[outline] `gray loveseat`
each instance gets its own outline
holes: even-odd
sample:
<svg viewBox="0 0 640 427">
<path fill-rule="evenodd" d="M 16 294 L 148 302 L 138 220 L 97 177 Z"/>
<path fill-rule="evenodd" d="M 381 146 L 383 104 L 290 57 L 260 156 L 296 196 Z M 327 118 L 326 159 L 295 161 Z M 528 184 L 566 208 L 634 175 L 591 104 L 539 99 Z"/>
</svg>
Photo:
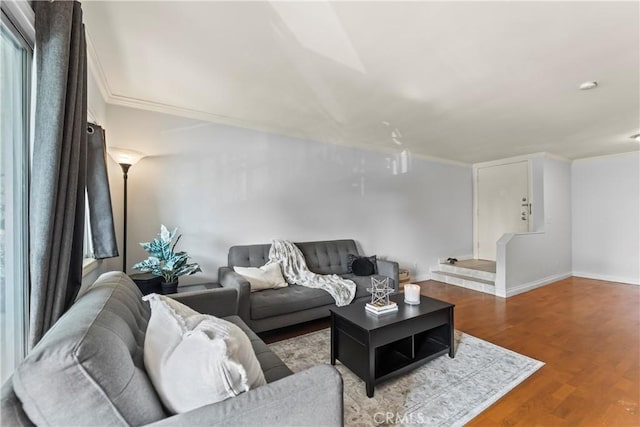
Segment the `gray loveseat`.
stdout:
<svg viewBox="0 0 640 427">
<path fill-rule="evenodd" d="M 313 289 L 297 285 L 290 285 L 284 288 L 263 290 L 251 293 L 249 282 L 233 270 L 233 266 L 250 267 L 260 267 L 268 261 L 271 244 L 231 246 L 228 256 L 228 266 L 220 268 L 218 279 L 223 288 L 232 288 L 237 290 L 239 315 L 255 332 L 262 332 L 329 316 L 329 309 L 336 306 L 334 300 L 325 290 Z M 353 302 L 370 300 L 371 296 L 366 289 L 371 287 L 371 276 L 356 276 L 347 272 L 347 254 L 359 255 L 355 240 L 332 240 L 311 242 L 295 243 L 304 255 L 308 268 L 315 273 L 324 274 L 335 274 L 354 281 L 357 286 L 356 294 Z M 378 274 L 373 276 L 379 279 L 388 278 L 391 287 L 398 291 L 399 275 L 398 263 L 377 259 Z"/>
<path fill-rule="evenodd" d="M 105 273 L 91 286 L 84 288 L 73 306 L 48 332 L 3 387 L 1 413 L 3 426 L 51 425 L 56 426 L 92 426 L 101 425 L 118 426 L 271 425 L 342 425 L 342 381 L 338 372 L 329 365 L 318 366 L 295 374 L 235 315 L 237 298 L 234 289 L 219 289 L 182 294 L 178 299 L 197 310 L 207 309 L 208 313 L 224 317 L 242 328 L 250 339 L 268 383 L 231 399 L 177 415 L 169 415 L 163 407 L 145 371 L 143 360 L 143 345 L 150 309 L 135 284 L 122 273 Z"/>
</svg>

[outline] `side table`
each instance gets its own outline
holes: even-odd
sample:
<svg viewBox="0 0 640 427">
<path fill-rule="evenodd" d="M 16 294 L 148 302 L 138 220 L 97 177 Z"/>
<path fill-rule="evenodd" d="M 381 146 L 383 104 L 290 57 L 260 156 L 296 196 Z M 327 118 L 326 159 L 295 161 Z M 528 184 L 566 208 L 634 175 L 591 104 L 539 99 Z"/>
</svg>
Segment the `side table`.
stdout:
<svg viewBox="0 0 640 427">
<path fill-rule="evenodd" d="M 136 284 L 144 296 L 145 295 L 153 293 L 161 294 L 161 276 L 156 276 L 150 273 L 138 273 L 129 275 L 129 276 Z"/>
</svg>

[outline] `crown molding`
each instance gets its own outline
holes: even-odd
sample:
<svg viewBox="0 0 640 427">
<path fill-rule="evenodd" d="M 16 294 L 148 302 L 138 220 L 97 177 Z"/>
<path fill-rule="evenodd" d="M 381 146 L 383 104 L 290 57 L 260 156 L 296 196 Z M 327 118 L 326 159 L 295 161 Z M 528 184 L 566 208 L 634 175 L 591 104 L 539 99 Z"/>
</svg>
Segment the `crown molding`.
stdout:
<svg viewBox="0 0 640 427">
<path fill-rule="evenodd" d="M 352 148 L 359 149 L 390 155 L 398 154 L 397 150 L 388 149 L 360 144 L 345 144 L 335 141 L 314 139 L 305 134 L 288 129 L 275 129 L 264 124 L 247 121 L 235 118 L 173 105 L 118 95 L 110 94 L 106 99 L 107 104 L 149 111 L 222 125 L 226 125 L 240 128 L 259 131 L 271 134 L 307 140 Z M 449 159 L 413 153 L 409 149 L 410 154 L 413 158 L 457 166 L 464 167 L 472 167 L 469 163 L 462 162 Z"/>
<path fill-rule="evenodd" d="M 623 156 L 632 155 L 640 157 L 640 149 L 618 153 L 614 153 L 594 156 L 581 158 L 573 160 L 573 163 L 580 163 L 605 159 L 614 157 L 618 157 Z"/>
<path fill-rule="evenodd" d="M 305 140 L 354 149 L 356 149 L 392 156 L 400 155 L 403 150 L 401 150 L 397 147 L 390 148 L 377 146 L 372 146 L 364 144 L 346 144 L 334 141 L 313 139 L 306 137 Z M 471 168 L 472 164 L 439 157 L 420 154 L 407 149 L 407 151 L 411 159 L 421 160 L 467 168 Z M 284 135 L 289 137 L 292 135 Z"/>
<path fill-rule="evenodd" d="M 141 99 L 119 95 L 111 94 L 106 101 L 109 105 L 115 105 L 155 112 L 191 119 L 251 129 L 273 133 L 284 132 L 281 130 L 275 130 L 261 123 L 250 122 L 240 119 L 199 110 L 191 109 L 179 106 Z"/>
<path fill-rule="evenodd" d="M 305 134 L 288 129 L 276 129 L 261 123 L 251 122 L 236 118 L 159 102 L 113 94 L 110 89 L 103 70 L 92 43 L 88 36 L 88 56 L 90 60 L 90 70 L 93 74 L 105 101 L 107 104 L 132 108 L 218 124 L 265 132 L 271 134 L 308 140 L 387 154 L 398 154 L 397 150 L 369 146 L 362 144 L 344 144 L 340 142 L 314 139 Z M 570 159 L 551 153 L 535 153 L 497 160 L 473 164 L 449 159 L 415 153 L 408 150 L 413 158 L 461 167 L 474 168 L 483 167 L 531 159 L 544 156 L 571 163 Z"/>
<path fill-rule="evenodd" d="M 411 156 L 418 159 L 440 163 L 456 166 L 468 168 L 472 168 L 473 164 L 463 162 L 461 161 L 457 161 L 449 159 L 426 155 L 418 154 L 411 152 Z"/>
<path fill-rule="evenodd" d="M 568 158 L 557 154 L 548 152 L 545 152 L 543 153 L 545 157 L 556 160 L 571 164 L 574 160 Z"/>
<path fill-rule="evenodd" d="M 525 161 L 530 160 L 536 158 L 542 158 L 544 155 L 544 153 L 534 153 L 530 154 L 520 155 L 517 156 L 500 159 L 482 162 L 472 164 L 474 170 L 480 168 L 497 166 L 507 164 Z"/>
</svg>

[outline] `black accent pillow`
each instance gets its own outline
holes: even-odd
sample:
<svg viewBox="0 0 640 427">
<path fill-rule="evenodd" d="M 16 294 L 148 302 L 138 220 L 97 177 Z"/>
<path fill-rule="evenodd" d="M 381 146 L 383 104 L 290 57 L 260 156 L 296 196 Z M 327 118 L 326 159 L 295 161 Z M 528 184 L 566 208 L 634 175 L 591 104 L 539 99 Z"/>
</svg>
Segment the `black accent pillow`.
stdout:
<svg viewBox="0 0 640 427">
<path fill-rule="evenodd" d="M 347 259 L 347 267 L 348 273 L 351 273 L 357 276 L 369 276 L 377 273 L 377 262 L 376 255 L 368 257 L 362 257 L 352 254 L 348 254 Z"/>
</svg>

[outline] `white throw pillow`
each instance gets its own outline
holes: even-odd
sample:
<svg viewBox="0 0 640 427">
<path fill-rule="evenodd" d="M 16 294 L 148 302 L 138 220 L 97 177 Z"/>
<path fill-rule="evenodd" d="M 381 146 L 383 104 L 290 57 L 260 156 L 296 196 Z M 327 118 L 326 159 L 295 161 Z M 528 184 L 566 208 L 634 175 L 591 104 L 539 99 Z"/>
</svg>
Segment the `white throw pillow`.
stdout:
<svg viewBox="0 0 640 427">
<path fill-rule="evenodd" d="M 271 289 L 287 287 L 288 285 L 282 274 L 280 263 L 276 263 L 268 264 L 261 267 L 233 267 L 235 272 L 241 275 L 249 281 L 251 288 L 251 292 L 267 289 Z"/>
<path fill-rule="evenodd" d="M 142 298 L 150 302 L 152 312 L 147 329 L 144 346 L 144 361 L 147 372 L 165 407 L 174 413 L 181 413 L 235 396 L 250 389 L 266 384 L 265 378 L 247 335 L 235 324 L 213 316 L 201 314 L 170 298 L 155 294 L 151 294 Z"/>
</svg>

